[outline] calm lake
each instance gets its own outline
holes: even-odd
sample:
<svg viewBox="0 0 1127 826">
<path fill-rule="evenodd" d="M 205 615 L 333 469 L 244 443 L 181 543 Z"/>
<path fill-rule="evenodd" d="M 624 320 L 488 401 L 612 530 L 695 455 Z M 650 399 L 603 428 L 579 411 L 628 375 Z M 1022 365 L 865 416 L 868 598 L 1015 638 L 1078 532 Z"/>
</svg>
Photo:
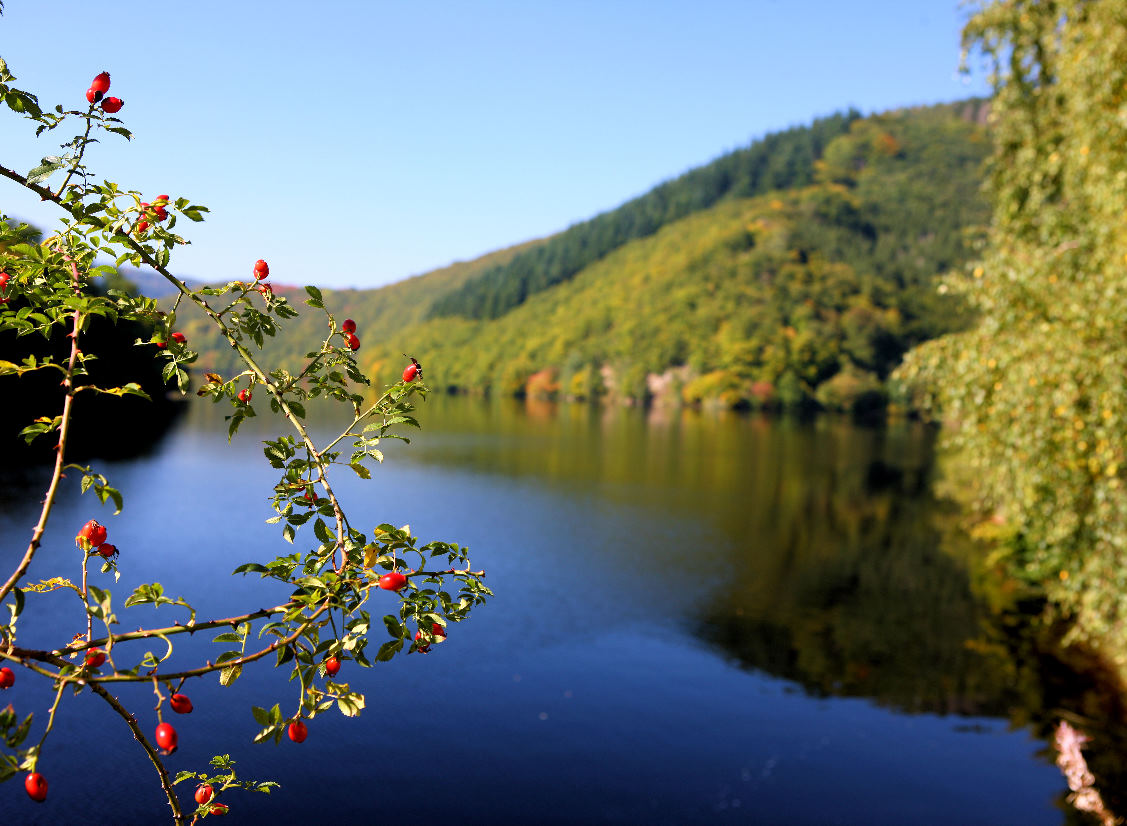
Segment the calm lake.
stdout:
<svg viewBox="0 0 1127 826">
<path fill-rule="evenodd" d="M 914 423 L 863 428 L 829 417 L 806 422 L 749 416 L 492 402 L 433 396 L 419 410 L 424 427 L 409 446 L 393 443 L 369 483 L 338 473 L 346 504 L 365 532 L 378 523 L 410 524 L 415 535 L 467 544 L 496 596 L 427 656 L 411 655 L 366 670 L 347 660 L 339 677 L 365 693 L 368 707 L 357 720 L 327 713 L 311 721 L 305 744 L 254 745 L 250 705 L 296 704 L 297 690 L 280 670 L 253 666 L 228 690 L 211 677 L 188 685 L 196 712 L 176 719 L 182 747 L 167 761 L 171 771 L 205 769 L 211 754 L 229 753 L 246 779 L 276 779 L 283 788 L 271 796 L 233 791 L 224 797 L 238 823 L 479 823 L 1078 824 L 1047 737 L 1059 713 L 1092 714 L 1087 682 L 1040 655 L 1022 632 L 978 597 L 945 528 L 953 519 L 931 497 L 933 434 Z M 104 522 L 120 551 L 121 583 L 95 572 L 91 581 L 114 592 L 123 628 L 184 619 L 178 607 L 121 609 L 120 603 L 138 584 L 160 580 L 169 596 L 185 595 L 204 616 L 275 604 L 285 593 L 256 577 L 228 577 L 235 566 L 289 552 L 276 526 L 265 525 L 275 473 L 262 456 L 261 439 L 279 432 L 260 415 L 227 444 L 221 409 L 197 405 L 149 457 L 99 465 L 127 497 L 119 517 L 69 486 L 30 577 L 80 573 L 72 536 L 92 516 Z M 0 786 L 6 819 L 23 823 L 161 823 L 167 811 L 155 774 L 120 719 L 87 694 L 66 698 L 40 763 L 51 793 L 41 807 L 27 800 L 20 781 Z M 29 597 L 19 642 L 50 644 L 84 629 L 73 593 Z M 7 561 L 22 553 L 42 490 L 34 474 L 0 486 Z M 3 701 L 44 716 L 52 695 L 22 670 Z M 151 690 L 120 691 L 147 731 L 156 723 Z"/>
</svg>

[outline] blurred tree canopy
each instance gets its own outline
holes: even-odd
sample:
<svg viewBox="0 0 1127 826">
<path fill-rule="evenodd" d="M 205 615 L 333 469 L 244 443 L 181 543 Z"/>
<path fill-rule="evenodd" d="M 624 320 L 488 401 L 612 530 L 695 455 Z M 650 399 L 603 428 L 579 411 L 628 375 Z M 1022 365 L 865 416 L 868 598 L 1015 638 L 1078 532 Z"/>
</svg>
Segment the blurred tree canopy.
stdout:
<svg viewBox="0 0 1127 826">
<path fill-rule="evenodd" d="M 917 402 L 944 420 L 952 490 L 981 516 L 980 532 L 995 541 L 1008 571 L 1051 598 L 1065 616 L 1077 620 L 1074 634 L 1096 644 L 1120 636 L 1127 611 L 1127 494 L 1124 489 L 1127 435 L 1127 36 L 1127 0 L 999 0 L 983 6 L 964 28 L 964 48 L 988 61 L 996 91 L 990 118 L 994 148 L 988 179 L 994 221 L 979 261 L 949 279 L 945 287 L 962 294 L 981 316 L 975 328 L 932 341 L 911 352 L 899 374 Z M 1124 669 L 1127 659 L 1113 647 L 1105 650 Z"/>
</svg>

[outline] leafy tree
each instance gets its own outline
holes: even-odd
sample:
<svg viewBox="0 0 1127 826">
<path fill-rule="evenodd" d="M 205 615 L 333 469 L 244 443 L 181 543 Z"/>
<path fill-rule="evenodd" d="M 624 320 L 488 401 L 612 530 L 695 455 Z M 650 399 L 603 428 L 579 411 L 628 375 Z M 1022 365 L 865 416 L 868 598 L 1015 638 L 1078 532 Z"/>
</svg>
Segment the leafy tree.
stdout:
<svg viewBox="0 0 1127 826">
<path fill-rule="evenodd" d="M 947 424 L 944 434 L 952 491 L 981 517 L 983 531 L 998 543 L 1010 573 L 1051 598 L 1075 623 L 1076 634 L 1093 642 L 1120 638 L 1127 611 L 1127 494 L 1124 489 L 1127 437 L 1127 234 L 1123 218 L 1127 200 L 1127 6 L 1124 0 L 998 0 L 982 7 L 964 29 L 964 44 L 986 58 L 996 87 L 991 116 L 995 149 L 988 172 L 994 220 L 980 261 L 951 277 L 943 287 L 966 297 L 982 319 L 973 329 L 930 342 L 913 351 L 899 374 L 921 405 Z M 1122 668 L 1127 668 L 1121 643 L 1107 648 Z"/>
</svg>

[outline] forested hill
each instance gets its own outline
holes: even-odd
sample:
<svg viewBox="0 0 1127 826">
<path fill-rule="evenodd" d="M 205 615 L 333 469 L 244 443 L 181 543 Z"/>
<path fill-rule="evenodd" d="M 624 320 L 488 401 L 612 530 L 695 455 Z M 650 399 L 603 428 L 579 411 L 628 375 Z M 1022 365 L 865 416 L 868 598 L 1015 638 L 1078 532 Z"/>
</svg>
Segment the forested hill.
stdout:
<svg viewBox="0 0 1127 826">
<path fill-rule="evenodd" d="M 420 358 L 432 386 L 463 391 L 645 400 L 655 394 L 738 405 L 819 403 L 834 408 L 881 402 L 885 380 L 909 346 L 957 328 L 967 320 L 959 304 L 936 293 L 935 278 L 968 257 L 967 232 L 987 221 L 988 210 L 979 190 L 989 143 L 983 124 L 985 103 L 975 101 L 861 117 L 851 114 L 823 120 L 806 130 L 781 133 L 678 178 L 611 212 L 553 236 L 375 290 L 326 292 L 326 303 L 339 316 L 357 320 L 362 362 L 383 384 L 396 380 L 406 352 Z M 229 355 L 201 329 L 185 329 L 202 352 L 200 367 L 225 372 Z M 322 322 L 292 320 L 312 342 Z M 274 354 L 296 368 L 305 349 Z M 748 190 L 768 186 L 771 190 L 745 198 Z M 457 314 L 439 315 L 440 308 L 458 306 Z"/>
<path fill-rule="evenodd" d="M 573 278 L 585 267 L 632 240 L 650 236 L 669 223 L 710 207 L 725 198 L 750 197 L 774 190 L 795 188 L 810 184 L 815 178 L 815 166 L 830 141 L 847 132 L 860 113 L 853 110 L 814 121 L 812 125 L 775 133 L 661 185 L 615 209 L 575 225 L 544 243 L 491 267 L 433 303 L 430 316 L 461 316 L 469 318 L 497 318 L 539 291 Z"/>
</svg>

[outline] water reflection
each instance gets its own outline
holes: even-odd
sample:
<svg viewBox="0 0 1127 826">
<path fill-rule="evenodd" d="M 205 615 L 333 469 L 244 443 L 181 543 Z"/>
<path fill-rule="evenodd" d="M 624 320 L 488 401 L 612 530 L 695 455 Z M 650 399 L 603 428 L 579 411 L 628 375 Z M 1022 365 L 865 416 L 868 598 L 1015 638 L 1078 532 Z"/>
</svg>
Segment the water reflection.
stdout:
<svg viewBox="0 0 1127 826">
<path fill-rule="evenodd" d="M 208 739 L 185 737 L 177 769 L 206 760 L 203 747 L 230 750 L 252 774 L 284 782 L 280 797 L 240 802 L 249 817 L 266 823 L 317 822 L 326 785 L 380 782 L 397 793 L 379 797 L 380 818 L 393 823 L 452 817 L 492 823 L 713 823 L 718 818 L 771 823 L 1057 823 L 1078 820 L 1049 742 L 1061 714 L 1094 738 L 1084 755 L 1113 811 L 1109 782 L 1123 789 L 1121 713 L 1092 671 L 1054 653 L 1054 631 L 1031 622 L 1025 605 L 994 611 L 980 595 L 950 517 L 930 496 L 931 433 L 913 424 L 864 429 L 829 417 L 806 422 L 675 410 L 644 411 L 432 397 L 419 411 L 424 434 L 411 445 L 387 444 L 388 462 L 366 483 L 341 475 L 338 493 L 374 521 L 410 522 L 417 534 L 468 543 L 498 597 L 430 656 L 350 675 L 372 695 L 371 713 L 350 722 L 321 716 L 301 752 L 250 748 L 247 707 L 288 697 L 276 673 L 250 671 L 229 691 L 210 683 L 193 687 L 193 725 L 207 725 Z M 247 421 L 232 447 L 226 445 L 222 406 L 203 404 L 157 455 L 108 468 L 127 493 L 127 510 L 111 527 L 123 553 L 123 577 L 114 594 L 156 579 L 215 613 L 263 598 L 259 581 L 237 577 L 200 595 L 201 586 L 239 563 L 289 550 L 262 522 L 274 473 L 263 461 L 260 441 L 278 430 L 265 416 Z M 43 567 L 68 564 L 74 545 L 66 535 L 43 548 Z M 111 757 L 123 772 L 148 771 L 125 742 Z M 364 819 L 370 804 L 341 798 L 333 803 L 342 819 Z M 61 503 L 61 524 L 84 522 L 90 503 Z M 88 720 L 71 714 L 57 724 L 78 741 Z M 69 784 L 76 813 L 85 803 L 78 769 Z M 441 755 L 440 783 L 419 772 Z M 318 420 L 313 429 L 326 438 L 334 421 Z M 24 515 L 0 513 L 0 519 L 23 525 Z"/>
<path fill-rule="evenodd" d="M 493 473 L 529 476 L 551 485 L 592 486 L 627 501 L 648 500 L 664 513 L 687 515 L 716 532 L 708 541 L 725 543 L 724 574 L 692 623 L 692 632 L 743 668 L 790 680 L 812 697 L 862 697 L 903 712 L 1005 718 L 1014 727 L 1031 727 L 1044 742 L 1043 759 L 1055 759 L 1054 733 L 1063 714 L 1092 735 L 1086 753 L 1108 810 L 1127 812 L 1127 714 L 1116 684 L 1092 654 L 1059 647 L 1063 629 L 1042 626 L 1040 603 L 982 598 L 989 586 L 966 561 L 977 553 L 960 533 L 958 515 L 931 495 L 933 431 L 908 421 L 868 429 L 828 417 L 809 422 L 663 408 L 631 412 L 542 402 L 467 404 L 462 400 L 441 400 L 424 414 L 443 435 L 412 459 L 466 465 Z M 1085 822 L 1062 793 L 1056 799 L 1069 822 Z M 683 565 L 699 552 L 689 541 Z M 489 434 L 507 433 L 502 450 Z M 451 451 L 453 432 L 461 449 Z"/>
</svg>

